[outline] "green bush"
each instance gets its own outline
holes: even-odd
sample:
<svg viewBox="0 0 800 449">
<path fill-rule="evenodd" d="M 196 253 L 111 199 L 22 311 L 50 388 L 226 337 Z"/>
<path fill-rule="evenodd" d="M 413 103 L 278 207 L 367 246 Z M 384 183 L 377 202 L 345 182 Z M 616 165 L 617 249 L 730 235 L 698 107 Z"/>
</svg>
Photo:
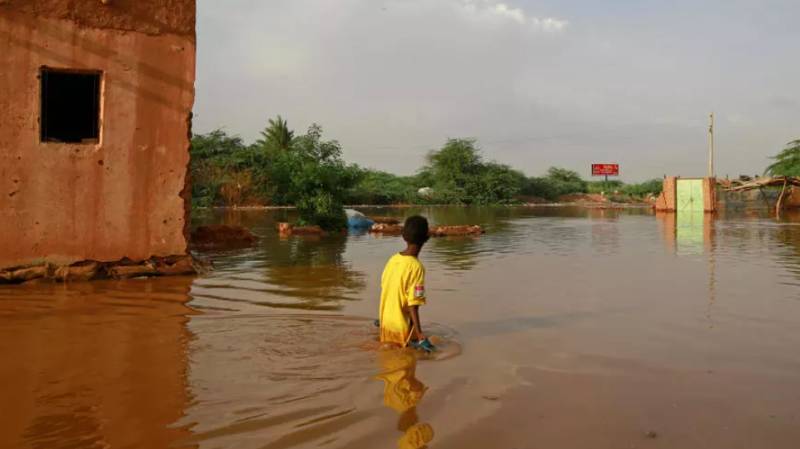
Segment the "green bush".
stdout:
<svg viewBox="0 0 800 449">
<path fill-rule="evenodd" d="M 318 225 L 324 229 L 334 231 L 346 228 L 346 218 L 343 205 L 348 192 L 358 183 L 360 172 L 355 166 L 347 166 L 342 159 L 340 145 L 335 141 L 325 141 L 321 140 L 322 130 L 318 125 L 312 125 L 304 136 L 297 138 L 290 149 L 276 156 L 275 170 L 279 171 L 272 179 L 289 179 L 287 184 L 278 186 L 284 201 L 297 207 L 301 223 Z"/>
<path fill-rule="evenodd" d="M 230 180 L 226 176 L 232 171 L 243 169 L 248 165 L 244 159 L 247 148 L 240 138 L 228 136 L 223 130 L 216 130 L 206 134 L 193 136 L 191 143 L 190 156 L 190 172 L 192 187 L 192 205 L 200 207 L 209 207 L 222 204 L 221 188 Z"/>
<path fill-rule="evenodd" d="M 520 172 L 512 169 L 506 165 L 491 162 L 485 163 L 473 139 L 449 139 L 441 149 L 427 154 L 427 165 L 420 170 L 417 178 L 426 187 L 433 187 L 433 197 L 428 201 L 447 204 L 500 204 L 514 202 L 525 186 L 525 176 Z"/>
<path fill-rule="evenodd" d="M 609 180 L 608 182 L 604 181 L 591 181 L 587 182 L 587 192 L 592 194 L 609 193 L 621 190 L 625 184 L 621 181 L 617 180 Z"/>
<path fill-rule="evenodd" d="M 346 204 L 365 204 L 384 205 L 412 203 L 416 201 L 417 181 L 415 177 L 405 177 L 395 175 L 385 172 L 368 169 L 356 168 L 359 172 L 358 181 L 354 187 L 347 193 Z"/>
<path fill-rule="evenodd" d="M 630 196 L 641 198 L 650 195 L 657 195 L 661 193 L 663 189 L 663 179 L 653 179 L 651 180 L 636 184 L 627 184 L 622 187 L 621 192 Z"/>
<path fill-rule="evenodd" d="M 506 204 L 516 202 L 516 198 L 521 194 L 526 182 L 526 178 L 524 174 L 505 165 L 494 163 L 487 163 L 483 167 L 480 173 L 469 186 L 468 193 L 471 197 L 473 203 L 486 205 L 487 204 Z"/>
<path fill-rule="evenodd" d="M 564 194 L 588 193 L 588 183 L 580 177 L 579 173 L 569 170 L 555 167 L 551 167 L 545 176 L 528 178 L 522 193 L 525 195 L 536 196 L 550 200 L 555 201 Z"/>
</svg>

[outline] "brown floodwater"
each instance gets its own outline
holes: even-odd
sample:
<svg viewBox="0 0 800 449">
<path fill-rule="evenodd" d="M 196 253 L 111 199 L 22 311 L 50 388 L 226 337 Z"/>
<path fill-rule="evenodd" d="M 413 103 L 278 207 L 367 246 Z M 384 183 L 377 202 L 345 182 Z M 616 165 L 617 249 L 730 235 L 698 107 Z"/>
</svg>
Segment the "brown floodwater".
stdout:
<svg viewBox="0 0 800 449">
<path fill-rule="evenodd" d="M 402 247 L 400 238 L 353 235 L 347 237 L 278 239 L 274 225 L 291 211 L 209 211 L 195 214 L 195 224 L 222 222 L 250 227 L 262 240 L 252 249 L 201 253 L 214 260 L 216 269 L 202 276 L 85 283 L 8 286 L 0 288 L 0 448 L 422 448 L 800 448 L 800 218 L 791 216 L 779 221 L 754 213 L 730 213 L 718 217 L 657 215 L 645 210 L 596 210 L 561 208 L 431 208 L 374 210 L 375 214 L 400 216 L 420 212 L 439 224 L 479 223 L 487 228 L 485 236 L 432 240 L 420 256 L 427 268 L 429 303 L 420 313 L 427 332 L 439 338 L 442 350 L 432 359 L 401 351 L 378 351 L 372 322 L 378 310 L 379 274 L 387 258 Z"/>
</svg>

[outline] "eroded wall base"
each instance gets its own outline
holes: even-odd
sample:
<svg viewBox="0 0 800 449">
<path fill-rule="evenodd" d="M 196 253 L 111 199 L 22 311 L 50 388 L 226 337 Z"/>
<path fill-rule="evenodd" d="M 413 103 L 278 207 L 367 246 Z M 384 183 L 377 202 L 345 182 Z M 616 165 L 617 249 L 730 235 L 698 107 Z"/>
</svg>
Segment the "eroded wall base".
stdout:
<svg viewBox="0 0 800 449">
<path fill-rule="evenodd" d="M 60 282 L 83 281 L 102 279 L 127 279 L 139 277 L 150 277 L 172 275 L 190 275 L 199 273 L 205 269 L 205 264 L 189 255 L 181 255 L 166 257 L 154 257 L 144 261 L 137 261 L 125 260 L 114 262 L 85 261 L 68 265 L 57 265 L 49 263 L 44 263 L 37 265 L 4 269 L 0 270 L 0 284 L 16 284 L 38 280 L 47 280 Z"/>
</svg>

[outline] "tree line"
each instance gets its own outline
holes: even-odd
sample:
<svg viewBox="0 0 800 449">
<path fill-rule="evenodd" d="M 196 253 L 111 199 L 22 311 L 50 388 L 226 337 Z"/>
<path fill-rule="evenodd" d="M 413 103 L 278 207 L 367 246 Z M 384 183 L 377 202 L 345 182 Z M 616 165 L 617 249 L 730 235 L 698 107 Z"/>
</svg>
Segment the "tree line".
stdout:
<svg viewBox="0 0 800 449">
<path fill-rule="evenodd" d="M 323 129 L 314 123 L 302 134 L 296 134 L 281 116 L 270 120 L 257 141 L 250 144 L 221 130 L 193 136 L 191 151 L 192 202 L 195 207 L 272 205 L 279 206 L 296 206 L 302 221 L 331 229 L 342 227 L 346 221 L 343 210 L 343 204 L 453 204 L 476 205 L 514 204 L 534 198 L 555 201 L 562 195 L 606 191 L 625 197 L 639 197 L 660 193 L 661 179 L 638 184 L 591 182 L 584 180 L 574 171 L 553 167 L 543 176 L 531 177 L 507 165 L 485 160 L 475 140 L 462 138 L 450 139 L 439 149 L 429 152 L 423 165 L 414 176 L 400 176 L 344 162 L 340 142 L 323 139 Z"/>
</svg>

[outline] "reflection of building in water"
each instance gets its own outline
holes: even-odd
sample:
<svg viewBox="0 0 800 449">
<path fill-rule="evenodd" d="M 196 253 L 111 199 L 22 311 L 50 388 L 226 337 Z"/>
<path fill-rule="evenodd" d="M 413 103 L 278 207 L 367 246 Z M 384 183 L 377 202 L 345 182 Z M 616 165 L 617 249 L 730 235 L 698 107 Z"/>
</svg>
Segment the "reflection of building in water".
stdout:
<svg viewBox="0 0 800 449">
<path fill-rule="evenodd" d="M 658 213 L 657 218 L 660 224 L 662 237 L 666 248 L 678 255 L 692 255 L 702 254 L 711 250 L 714 242 L 714 215 L 701 211 L 684 211 L 676 213 Z"/>
<path fill-rule="evenodd" d="M 679 256 L 695 256 L 706 255 L 708 262 L 708 298 L 707 319 L 711 322 L 712 307 L 716 301 L 716 244 L 715 215 L 698 210 L 692 211 L 679 211 L 675 213 L 657 213 L 657 217 L 660 223 L 664 244 L 669 251 Z"/>
<path fill-rule="evenodd" d="M 188 428 L 169 427 L 180 418 L 191 401 L 187 383 L 187 344 L 192 337 L 185 325 L 191 309 L 186 306 L 191 278 L 176 277 L 142 281 L 82 283 L 69 285 L 25 285 L 0 291 L 0 381 L 4 414 L 0 422 L 0 447 L 129 447 L 158 448 L 169 447 L 189 436 Z"/>
<path fill-rule="evenodd" d="M 410 350 L 384 350 L 379 353 L 379 360 L 381 367 L 381 374 L 376 377 L 384 382 L 384 405 L 399 413 L 398 429 L 404 434 L 398 441 L 398 448 L 403 449 L 422 449 L 435 437 L 432 427 L 426 423 L 419 423 L 416 407 L 424 395 L 426 386 L 415 377 L 416 363 L 416 356 Z"/>
<path fill-rule="evenodd" d="M 679 255 L 698 254 L 703 254 L 707 243 L 710 242 L 710 233 L 711 226 L 706 223 L 711 216 L 700 209 L 691 211 L 681 211 L 676 213 L 675 228 L 676 251 Z"/>
</svg>

